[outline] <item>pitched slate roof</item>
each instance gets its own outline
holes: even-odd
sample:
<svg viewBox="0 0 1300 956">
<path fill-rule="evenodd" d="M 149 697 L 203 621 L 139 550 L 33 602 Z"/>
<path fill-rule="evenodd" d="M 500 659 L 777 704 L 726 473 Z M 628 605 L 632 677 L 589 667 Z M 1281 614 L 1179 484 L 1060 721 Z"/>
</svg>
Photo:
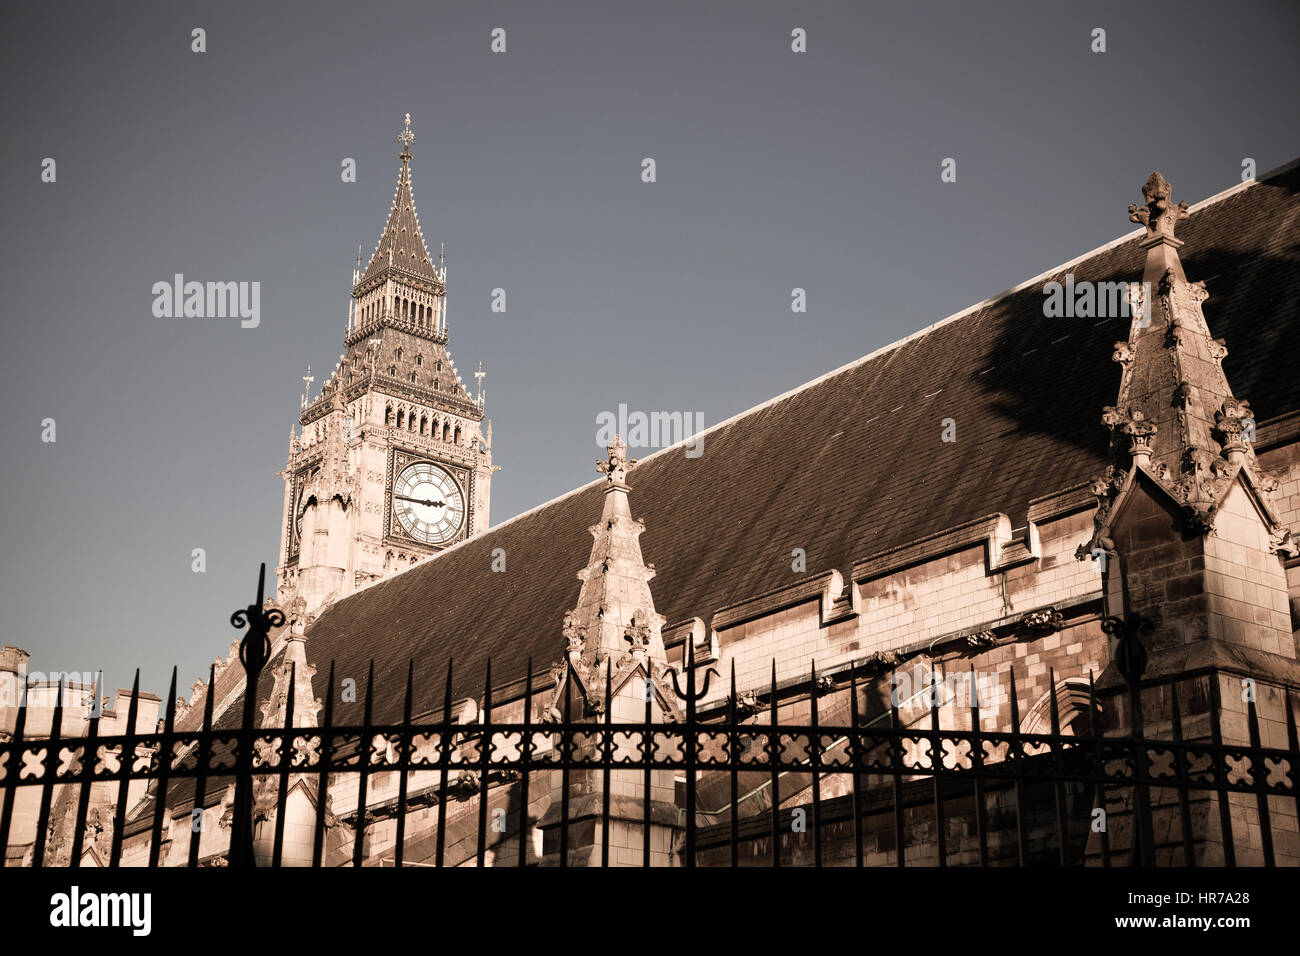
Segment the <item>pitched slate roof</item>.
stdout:
<svg viewBox="0 0 1300 956">
<path fill-rule="evenodd" d="M 1044 318 L 1043 285 L 1073 272 L 1076 281 L 1138 281 L 1144 264 L 1139 231 L 706 431 L 701 457 L 689 458 L 679 446 L 652 454 L 630 476 L 632 512 L 646 522 L 641 549 L 659 573 L 651 585 L 657 609 L 672 625 L 792 585 L 791 550 L 805 549 L 808 575 L 839 568 L 943 530 L 1002 511 L 1022 527 L 1030 500 L 1086 485 L 1108 464 L 1108 436 L 1100 411 L 1116 399 L 1120 368 L 1111 359 L 1114 343 L 1128 335 L 1128 319 Z M 375 659 L 375 720 L 399 719 L 408 658 L 415 660 L 416 712 L 439 706 L 447 658 L 455 658 L 457 696 L 480 694 L 489 656 L 495 685 L 521 677 L 530 655 L 538 672 L 563 653 L 562 619 L 579 594 L 576 573 L 586 562 L 592 541 L 587 529 L 601 514 L 600 479 L 327 607 L 308 632 L 307 653 L 317 667 L 315 691 L 324 695 L 328 665 L 363 686 L 369 659 Z M 1295 338 L 1300 322 L 1300 168 L 1294 164 L 1257 183 L 1236 188 L 1197 205 L 1178 229 L 1188 279 L 1206 281 L 1210 295 L 1203 308 L 1213 334 L 1226 338 L 1230 352 L 1224 364 L 1236 396 L 1250 400 L 1261 423 L 1300 410 L 1300 378 L 1294 374 Z M 336 701 L 336 720 L 360 721 L 360 707 Z M 939 441 L 943 418 L 956 420 L 957 442 Z M 496 548 L 506 551 L 507 573 L 491 571 Z"/>
</svg>

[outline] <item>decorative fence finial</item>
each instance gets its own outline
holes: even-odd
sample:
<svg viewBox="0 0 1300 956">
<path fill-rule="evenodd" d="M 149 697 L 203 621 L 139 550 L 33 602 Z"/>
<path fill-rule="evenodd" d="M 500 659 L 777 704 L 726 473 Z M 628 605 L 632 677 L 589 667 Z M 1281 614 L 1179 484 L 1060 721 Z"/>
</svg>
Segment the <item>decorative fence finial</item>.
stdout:
<svg viewBox="0 0 1300 956">
<path fill-rule="evenodd" d="M 239 655 L 246 674 L 243 714 L 243 727 L 247 732 L 253 730 L 259 676 L 270 657 L 271 646 L 268 634 L 270 629 L 284 624 L 285 616 L 281 610 L 265 600 L 264 594 L 266 565 L 263 561 L 260 567 L 256 602 L 233 613 L 230 620 L 235 628 L 249 628 L 240 645 Z M 242 744 L 238 751 L 237 774 L 231 822 L 232 827 L 229 858 L 229 865 L 236 868 L 254 865 L 252 839 L 253 780 L 253 747 Z"/>
<path fill-rule="evenodd" d="M 231 616 L 231 625 L 236 628 L 248 627 L 247 632 L 240 645 L 240 658 L 248 678 L 248 686 L 256 686 L 256 679 L 270 656 L 270 644 L 268 633 L 271 628 L 283 625 L 285 621 L 284 613 L 277 607 L 266 605 L 264 594 L 266 565 L 264 561 L 260 567 L 256 603 L 234 612 Z M 250 701 L 253 695 L 247 695 Z"/>
</svg>

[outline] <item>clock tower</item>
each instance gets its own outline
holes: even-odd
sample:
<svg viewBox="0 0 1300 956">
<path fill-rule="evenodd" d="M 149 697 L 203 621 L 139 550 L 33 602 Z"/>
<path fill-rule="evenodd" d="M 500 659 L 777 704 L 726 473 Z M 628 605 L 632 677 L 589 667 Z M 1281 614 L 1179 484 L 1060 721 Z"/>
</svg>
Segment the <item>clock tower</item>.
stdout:
<svg viewBox="0 0 1300 956">
<path fill-rule="evenodd" d="M 285 485 L 278 599 L 285 604 L 300 597 L 308 614 L 335 600 L 488 527 L 491 475 L 491 423 L 485 422 L 481 367 L 477 393 L 472 395 L 455 368 L 448 347 L 445 262 L 431 260 L 413 200 L 410 147 L 414 140 L 407 113 L 395 196 L 385 227 L 364 272 L 357 257 L 343 355 L 316 398 L 311 398 L 309 373 L 297 428 L 291 429 L 289 457 L 282 475 Z"/>
</svg>

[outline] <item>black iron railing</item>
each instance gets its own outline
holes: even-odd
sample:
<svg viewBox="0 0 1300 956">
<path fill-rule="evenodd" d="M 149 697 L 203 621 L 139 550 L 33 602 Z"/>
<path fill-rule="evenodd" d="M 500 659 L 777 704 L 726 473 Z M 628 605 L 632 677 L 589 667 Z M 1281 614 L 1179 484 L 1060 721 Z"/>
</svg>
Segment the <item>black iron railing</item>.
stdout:
<svg viewBox="0 0 1300 956">
<path fill-rule="evenodd" d="M 335 669 L 330 666 L 320 727 L 294 727 L 293 694 L 288 694 L 283 727 L 253 727 L 254 694 L 247 694 L 239 727 L 213 727 L 213 693 L 207 693 L 201 728 L 177 731 L 175 674 L 158 730 L 137 734 L 138 672 L 123 734 L 102 736 L 95 716 L 82 737 L 65 737 L 61 693 L 45 740 L 26 738 L 26 707 L 19 709 L 12 739 L 0 744 L 0 848 L 13 863 L 82 865 L 90 839 L 105 865 L 204 864 L 204 825 L 190 834 L 187 854 L 167 854 L 169 828 L 202 818 L 233 783 L 223 840 L 208 840 L 208 853 L 226 866 L 282 865 L 289 790 L 304 781 L 311 798 L 311 865 L 487 865 L 569 865 L 577 841 L 596 848 L 590 862 L 611 866 L 611 796 L 615 779 L 640 781 L 639 797 L 620 790 L 621 822 L 639 822 L 641 865 L 904 865 L 922 863 L 1196 864 L 1206 843 L 1220 845 L 1216 862 L 1237 863 L 1232 810 L 1253 807 L 1260 863 L 1275 864 L 1274 818 L 1293 831 L 1300 813 L 1300 745 L 1292 701 L 1286 698 L 1286 749 L 1263 748 L 1255 703 L 1247 705 L 1248 745 L 1224 744 L 1216 682 L 1211 679 L 1208 733 L 1184 740 L 1176 682 L 1167 682 L 1173 705 L 1170 740 L 1100 732 L 1097 695 L 1091 688 L 1087 725 L 1062 732 L 1053 676 L 1048 734 L 984 730 L 978 694 L 971 694 L 967 730 L 944 729 L 937 702 L 930 703 L 928 727 L 902 726 L 897 703 L 869 721 L 861 712 L 865 686 L 856 667 L 829 684 L 812 669 L 806 684 L 783 691 L 806 702 L 807 720 L 782 722 L 774 664 L 765 715 L 761 697 L 742 714 L 733 671 L 726 711 L 703 720 L 697 706 L 705 693 L 688 652 L 681 721 L 659 722 L 648 699 L 642 721 L 615 723 L 609 695 L 595 715 L 573 716 L 567 694 L 560 719 L 538 720 L 531 662 L 515 722 L 495 720 L 490 666 L 477 724 L 452 719 L 453 664 L 448 664 L 440 720 L 413 721 L 412 669 L 408 668 L 401 722 L 372 724 L 373 666 L 368 677 L 361 725 L 334 726 Z M 251 627 L 240 654 L 253 686 L 267 659 L 266 629 L 277 623 L 258 602 L 239 618 Z M 650 794 L 663 770 L 679 783 L 673 819 L 656 814 Z M 583 799 L 599 794 L 598 822 L 580 831 L 571 825 L 577 774 Z M 538 795 L 559 791 L 549 807 L 552 844 L 540 852 L 533 839 Z M 818 696 L 848 692 L 848 721 L 822 722 Z M 369 783 L 378 774 L 398 774 L 396 796 L 372 801 Z M 34 837 L 11 845 L 17 804 L 35 807 L 22 824 Z M 1009 726 L 1021 726 L 1014 674 L 1010 673 Z M 368 839 L 392 819 L 396 832 L 381 846 Z M 342 788 L 350 808 L 334 816 L 330 797 Z M 669 835 L 670 851 L 651 848 L 655 831 Z M 446 835 L 454 820 L 461 838 L 453 854 Z M 132 782 L 148 782 L 148 796 L 131 796 Z M 628 798 L 642 810 L 640 821 L 626 814 Z M 257 856 L 254 834 L 271 849 Z M 93 804 L 98 834 L 87 832 Z"/>
</svg>

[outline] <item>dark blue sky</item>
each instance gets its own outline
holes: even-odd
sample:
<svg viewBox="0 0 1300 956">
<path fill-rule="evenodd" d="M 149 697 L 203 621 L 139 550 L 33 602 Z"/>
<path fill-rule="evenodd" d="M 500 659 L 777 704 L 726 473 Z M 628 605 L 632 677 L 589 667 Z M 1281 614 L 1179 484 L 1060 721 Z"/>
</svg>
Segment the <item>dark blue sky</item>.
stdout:
<svg viewBox="0 0 1300 956">
<path fill-rule="evenodd" d="M 1295 91 L 1300 88 L 1300 9 L 1293 3 L 936 4 L 786 3 L 8 4 L 0 31 L 6 131 L 0 156 L 6 334 L 0 356 L 0 506 L 2 641 L 29 649 L 34 670 L 106 670 L 112 687 L 141 665 L 143 685 L 162 694 L 173 663 L 186 686 L 237 637 L 228 614 L 251 599 L 258 562 L 276 563 L 287 438 L 308 362 L 321 380 L 341 352 L 354 250 L 374 247 L 392 198 L 402 114 L 413 114 L 415 195 L 429 244 L 448 243 L 451 350 L 465 379 L 483 360 L 497 464 L 491 515 L 496 523 L 594 478 L 596 415 L 619 407 L 700 413 L 709 426 L 1131 230 L 1124 210 L 1156 167 L 1193 203 L 1239 182 L 1244 156 L 1264 171 L 1300 155 Z M 236 319 L 155 319 L 150 288 L 179 272 L 194 280 L 261 282 L 261 326 L 243 330 Z M 792 28 L 807 29 L 808 53 L 790 52 Z M 794 286 L 807 289 L 808 312 L 790 312 Z M 190 52 L 192 28 L 207 30 L 207 53 Z M 957 159 L 957 182 L 939 182 L 943 158 Z M 357 159 L 358 182 L 340 182 L 343 158 Z M 507 289 L 508 312 L 488 310 L 495 287 Z M 641 183 L 642 158 L 656 159 L 658 182 Z M 494 27 L 506 29 L 507 53 L 489 51 Z M 1089 51 L 1094 27 L 1106 29 L 1107 53 Z M 206 549 L 207 573 L 191 572 L 191 550 Z M 57 160 L 57 183 L 40 182 L 44 158 Z M 40 441 L 45 417 L 57 420 L 57 443 Z"/>
</svg>

